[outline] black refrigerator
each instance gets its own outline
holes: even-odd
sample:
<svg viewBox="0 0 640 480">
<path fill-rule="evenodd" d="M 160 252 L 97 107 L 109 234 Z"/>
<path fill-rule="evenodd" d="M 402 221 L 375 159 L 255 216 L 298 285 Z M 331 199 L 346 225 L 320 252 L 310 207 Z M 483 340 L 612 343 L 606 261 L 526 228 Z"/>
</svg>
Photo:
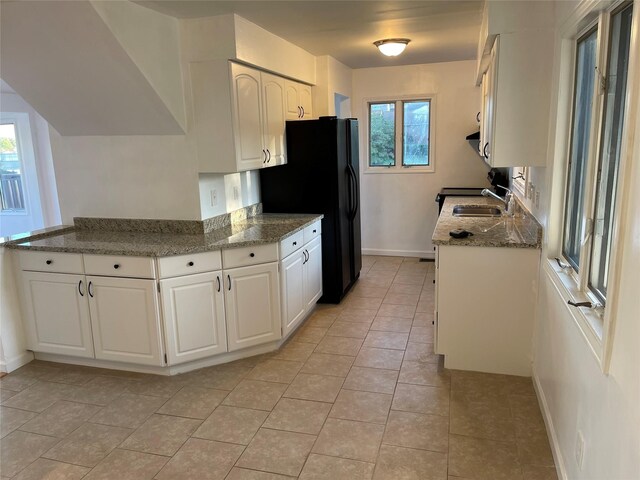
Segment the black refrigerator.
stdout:
<svg viewBox="0 0 640 480">
<path fill-rule="evenodd" d="M 316 120 L 290 121 L 286 123 L 287 164 L 260 170 L 260 175 L 263 210 L 267 213 L 312 213 L 325 214 L 322 223 L 322 238 L 323 293 L 320 303 L 339 303 L 359 276 L 362 265 L 361 246 L 358 123 L 356 119 L 339 119 L 335 117 L 322 117 Z"/>
</svg>

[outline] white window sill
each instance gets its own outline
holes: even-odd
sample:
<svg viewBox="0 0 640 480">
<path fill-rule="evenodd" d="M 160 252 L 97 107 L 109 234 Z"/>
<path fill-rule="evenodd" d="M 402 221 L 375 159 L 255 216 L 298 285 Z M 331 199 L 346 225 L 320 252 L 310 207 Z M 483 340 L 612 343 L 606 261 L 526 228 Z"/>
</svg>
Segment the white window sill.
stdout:
<svg viewBox="0 0 640 480">
<path fill-rule="evenodd" d="M 435 173 L 435 169 L 434 166 L 420 167 L 421 166 L 409 167 L 374 167 L 366 166 L 363 173 L 368 174 L 414 174 Z"/>
<path fill-rule="evenodd" d="M 568 272 L 558 266 L 555 259 L 547 259 L 544 265 L 544 269 L 563 301 L 567 310 L 577 325 L 588 344 L 592 352 L 601 366 L 603 365 L 603 340 L 604 323 L 603 319 L 604 311 L 601 309 L 593 309 L 582 307 L 575 307 L 568 304 L 568 300 L 575 302 L 595 301 L 595 300 L 579 290 L 574 277 Z"/>
</svg>

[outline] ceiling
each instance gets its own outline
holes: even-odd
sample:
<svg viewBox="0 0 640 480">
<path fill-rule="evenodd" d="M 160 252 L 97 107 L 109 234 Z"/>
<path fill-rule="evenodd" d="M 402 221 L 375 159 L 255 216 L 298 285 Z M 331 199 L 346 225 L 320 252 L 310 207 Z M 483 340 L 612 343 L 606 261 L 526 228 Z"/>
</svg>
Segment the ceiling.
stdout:
<svg viewBox="0 0 640 480">
<path fill-rule="evenodd" d="M 359 68 L 466 60 L 475 58 L 480 26 L 483 2 L 479 0 L 383 1 L 362 0 L 358 1 L 294 0 L 281 1 L 263 0 L 259 1 L 245 0 L 140 0 L 135 3 L 178 18 L 193 18 L 235 13 L 315 55 L 329 55 L 352 68 Z M 403 54 L 396 58 L 385 57 L 371 44 L 376 40 L 391 37 L 410 38 L 411 42 Z"/>
</svg>

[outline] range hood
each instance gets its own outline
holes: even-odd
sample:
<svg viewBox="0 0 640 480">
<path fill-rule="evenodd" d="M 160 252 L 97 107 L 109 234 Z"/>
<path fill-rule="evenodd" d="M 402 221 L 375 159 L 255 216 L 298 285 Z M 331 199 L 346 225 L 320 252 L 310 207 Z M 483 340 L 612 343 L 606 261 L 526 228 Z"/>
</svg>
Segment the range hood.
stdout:
<svg viewBox="0 0 640 480">
<path fill-rule="evenodd" d="M 479 142 L 480 144 L 480 131 L 477 131 L 467 136 L 466 139 L 478 155 L 480 155 Z"/>
</svg>

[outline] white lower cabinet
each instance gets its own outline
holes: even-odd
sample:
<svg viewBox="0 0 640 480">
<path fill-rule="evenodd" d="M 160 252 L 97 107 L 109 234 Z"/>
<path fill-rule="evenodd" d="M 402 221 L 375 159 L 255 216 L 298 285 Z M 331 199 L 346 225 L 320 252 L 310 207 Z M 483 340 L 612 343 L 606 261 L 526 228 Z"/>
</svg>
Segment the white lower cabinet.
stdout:
<svg viewBox="0 0 640 480">
<path fill-rule="evenodd" d="M 225 304 L 228 350 L 232 351 L 281 339 L 280 300 L 278 277 L 278 263 L 268 263 L 257 265 L 224 270 Z"/>
<path fill-rule="evenodd" d="M 26 271 L 23 274 L 23 293 L 25 309 L 25 323 L 29 349 L 41 352 L 83 357 L 93 357 L 94 353 L 86 283 L 84 275 L 61 274 Z"/>
<path fill-rule="evenodd" d="M 167 355 L 169 366 L 207 357 L 227 351 L 227 344 L 224 305 L 224 294 L 222 290 L 222 271 L 209 272 L 166 279 L 160 281 L 160 289 L 164 324 Z"/>
<path fill-rule="evenodd" d="M 282 319 L 283 336 L 287 334 L 296 328 L 322 295 L 322 260 L 321 237 L 318 236 L 306 244 L 299 250 L 291 254 L 281 262 Z"/>
<path fill-rule="evenodd" d="M 317 237 L 313 240 L 304 246 L 307 254 L 307 260 L 304 265 L 304 276 L 305 308 L 308 310 L 312 308 L 323 294 L 322 283 L 322 254 L 321 237 Z"/>
<path fill-rule="evenodd" d="M 306 312 L 306 303 L 305 294 L 303 286 L 305 274 L 305 270 L 304 265 L 306 258 L 304 250 L 293 253 L 281 262 L 282 317 L 283 335 L 287 335 L 303 319 Z"/>
<path fill-rule="evenodd" d="M 163 365 L 163 351 L 155 280 L 109 277 L 87 276 L 89 303 L 95 350 L 95 358 L 99 359 L 148 365 Z"/>
</svg>

